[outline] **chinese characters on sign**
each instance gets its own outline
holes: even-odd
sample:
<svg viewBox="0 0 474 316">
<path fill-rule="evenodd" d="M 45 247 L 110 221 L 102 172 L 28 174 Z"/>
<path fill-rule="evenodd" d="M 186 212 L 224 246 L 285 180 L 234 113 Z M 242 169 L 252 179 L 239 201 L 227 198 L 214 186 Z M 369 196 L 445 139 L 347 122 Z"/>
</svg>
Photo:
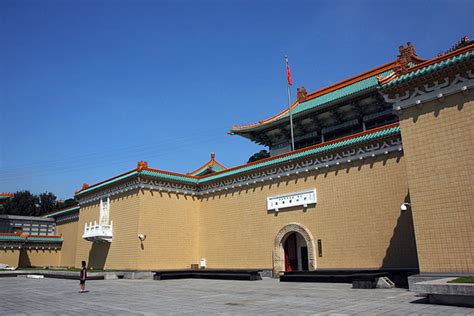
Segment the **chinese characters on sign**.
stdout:
<svg viewBox="0 0 474 316">
<path fill-rule="evenodd" d="M 310 204 L 314 204 L 317 203 L 316 188 L 311 190 L 287 194 L 271 197 L 267 197 L 267 210 L 275 210 L 276 213 L 279 209 L 297 206 L 301 206 L 306 207 Z"/>
</svg>

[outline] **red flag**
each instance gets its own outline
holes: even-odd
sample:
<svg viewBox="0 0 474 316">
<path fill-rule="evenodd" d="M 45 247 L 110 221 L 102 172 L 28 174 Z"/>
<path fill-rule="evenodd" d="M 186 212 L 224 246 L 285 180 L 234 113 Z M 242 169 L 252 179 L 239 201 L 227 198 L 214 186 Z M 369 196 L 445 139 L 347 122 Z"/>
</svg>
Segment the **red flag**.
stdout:
<svg viewBox="0 0 474 316">
<path fill-rule="evenodd" d="M 289 65 L 287 56 L 285 56 L 286 63 L 287 77 L 287 81 L 289 86 L 292 86 L 292 81 L 290 67 Z"/>
</svg>

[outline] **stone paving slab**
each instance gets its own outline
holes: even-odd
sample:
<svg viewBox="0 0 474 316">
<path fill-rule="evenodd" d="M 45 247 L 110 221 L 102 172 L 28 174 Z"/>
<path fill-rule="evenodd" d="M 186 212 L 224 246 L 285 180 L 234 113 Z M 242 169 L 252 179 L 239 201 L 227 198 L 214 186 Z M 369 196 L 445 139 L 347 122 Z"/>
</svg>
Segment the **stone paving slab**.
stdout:
<svg viewBox="0 0 474 316">
<path fill-rule="evenodd" d="M 352 289 L 350 284 L 312 283 L 282 283 L 274 279 L 264 279 L 258 282 L 244 281 L 209 280 L 193 279 L 156 281 L 148 280 L 100 280 L 87 283 L 88 293 L 78 294 L 79 284 L 74 280 L 52 279 L 0 278 L 0 315 L 137 315 L 226 314 L 321 315 L 474 315 L 474 309 L 450 306 L 423 304 L 423 298 L 417 297 L 415 293 L 402 289 L 374 289 L 370 290 Z"/>
</svg>

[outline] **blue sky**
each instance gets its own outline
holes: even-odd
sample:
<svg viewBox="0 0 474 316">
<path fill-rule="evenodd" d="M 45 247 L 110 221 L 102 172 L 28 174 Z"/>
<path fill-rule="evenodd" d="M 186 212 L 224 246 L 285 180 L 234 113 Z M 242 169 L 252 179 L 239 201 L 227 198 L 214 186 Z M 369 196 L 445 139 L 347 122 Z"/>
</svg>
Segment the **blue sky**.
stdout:
<svg viewBox="0 0 474 316">
<path fill-rule="evenodd" d="M 395 59 L 400 45 L 412 41 L 420 58 L 430 58 L 449 48 L 464 35 L 472 37 L 474 29 L 471 15 L 474 10 L 474 2 L 470 0 L 428 1 L 130 1 L 34 1 L 2 0 L 0 6 L 0 192 L 26 189 L 36 193 L 51 191 L 61 198 L 70 198 L 83 183 L 91 184 L 135 168 L 137 160 L 147 160 L 150 167 L 178 172 L 192 171 L 208 160 L 211 151 L 216 151 L 216 160 L 229 167 L 245 163 L 250 156 L 262 148 L 242 138 L 225 134 L 232 125 L 260 121 L 287 107 L 284 55 L 288 53 L 293 77 L 293 100 L 296 88 L 304 85 L 310 92 Z"/>
</svg>

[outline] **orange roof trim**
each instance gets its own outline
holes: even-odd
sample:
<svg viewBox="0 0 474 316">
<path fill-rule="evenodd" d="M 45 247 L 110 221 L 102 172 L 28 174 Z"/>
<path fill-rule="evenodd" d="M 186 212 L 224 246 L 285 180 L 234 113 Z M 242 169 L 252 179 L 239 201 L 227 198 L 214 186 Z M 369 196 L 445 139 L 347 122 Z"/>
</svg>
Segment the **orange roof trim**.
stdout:
<svg viewBox="0 0 474 316">
<path fill-rule="evenodd" d="M 297 153 L 303 152 L 308 150 L 353 138 L 367 134 L 394 127 L 399 125 L 399 122 L 392 123 L 365 131 L 349 135 L 325 142 L 278 155 L 253 162 L 240 165 L 230 168 L 226 168 L 213 159 L 215 163 L 224 168 L 223 170 L 217 171 L 210 174 L 201 175 L 197 176 L 192 175 L 173 172 L 158 169 L 150 168 L 144 168 L 140 170 L 137 168 L 130 171 L 117 176 L 113 177 L 90 186 L 89 189 L 109 181 L 131 173 L 140 171 L 144 170 L 151 171 L 176 176 L 199 180 L 207 177 L 242 168 L 252 165 L 271 160 L 276 159 Z M 199 171 L 202 167 L 196 170 L 194 171 Z M 211 154 L 211 162 L 213 158 Z M 207 167 L 206 163 L 203 167 Z"/>
<path fill-rule="evenodd" d="M 203 165 L 195 170 L 191 172 L 187 173 L 187 175 L 190 175 L 195 176 L 202 171 L 207 170 L 212 170 L 214 166 L 217 166 L 220 170 L 218 171 L 226 170 L 227 168 L 215 160 L 215 154 L 213 151 L 211 154 L 211 159 Z"/>
<path fill-rule="evenodd" d="M 393 69 L 397 64 L 397 59 L 387 63 L 369 70 L 363 73 L 356 75 L 332 85 L 328 86 L 307 94 L 305 97 L 304 102 L 306 102 L 310 100 L 342 88 L 357 82 L 368 78 L 380 73 Z M 251 123 L 243 125 L 234 125 L 231 130 L 244 130 L 248 128 L 266 124 L 267 123 L 274 121 L 283 116 L 289 112 L 289 107 L 279 113 L 267 119 L 260 121 L 256 123 Z M 290 107 L 292 110 L 297 107 L 300 103 L 297 99 Z M 414 59 L 419 62 L 422 62 L 423 60 L 415 56 L 413 56 Z"/>
<path fill-rule="evenodd" d="M 410 73 L 445 60 L 455 56 L 469 51 L 474 49 L 474 43 L 464 47 L 436 57 L 424 61 L 412 67 L 410 67 L 408 73 Z M 403 74 L 399 74 L 394 73 L 384 78 L 379 78 L 379 84 L 384 85 L 402 75 Z"/>
</svg>

